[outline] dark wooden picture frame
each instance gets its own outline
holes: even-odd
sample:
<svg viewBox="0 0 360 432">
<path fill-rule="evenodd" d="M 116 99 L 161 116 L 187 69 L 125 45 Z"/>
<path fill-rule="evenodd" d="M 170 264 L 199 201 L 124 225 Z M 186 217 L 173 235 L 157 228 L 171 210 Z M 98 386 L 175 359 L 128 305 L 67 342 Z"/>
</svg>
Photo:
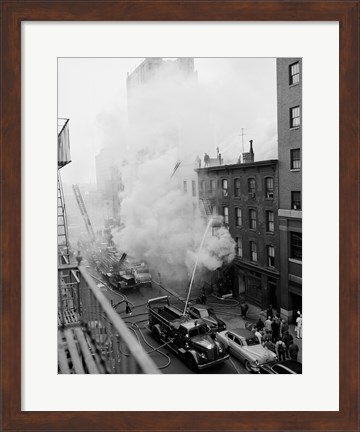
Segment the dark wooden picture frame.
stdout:
<svg viewBox="0 0 360 432">
<path fill-rule="evenodd" d="M 359 429 L 359 181 L 359 1 L 257 1 L 149 1 L 96 1 L 68 0 L 60 1 L 2 0 L 1 96 L 1 272 L 2 302 L 1 325 L 1 354 L 2 430 L 45 430 L 135 430 L 151 431 L 198 430 L 228 431 L 233 430 L 323 430 L 354 431 Z M 340 192 L 340 279 L 339 283 L 340 311 L 340 372 L 340 399 L 338 412 L 31 412 L 21 411 L 21 120 L 21 21 L 338 21 L 340 25 Z M 294 389 L 287 390 L 294 395 Z"/>
</svg>

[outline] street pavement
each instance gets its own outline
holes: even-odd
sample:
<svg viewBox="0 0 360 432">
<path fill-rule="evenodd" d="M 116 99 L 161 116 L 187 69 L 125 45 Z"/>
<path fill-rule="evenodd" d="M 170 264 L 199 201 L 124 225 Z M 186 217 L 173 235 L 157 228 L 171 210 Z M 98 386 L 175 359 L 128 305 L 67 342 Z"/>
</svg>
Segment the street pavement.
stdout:
<svg viewBox="0 0 360 432">
<path fill-rule="evenodd" d="M 165 354 L 165 356 L 151 349 L 160 346 L 152 337 L 146 328 L 147 320 L 147 300 L 156 297 L 164 295 L 170 295 L 171 300 L 181 308 L 184 304 L 175 297 L 176 293 L 169 287 L 163 287 L 157 283 L 153 283 L 152 287 L 145 287 L 130 288 L 119 293 L 115 291 L 105 282 L 99 284 L 101 276 L 93 269 L 88 269 L 90 274 L 94 277 L 99 279 L 95 281 L 106 297 L 115 304 L 125 299 L 129 301 L 132 308 L 132 314 L 126 314 L 126 305 L 123 301 L 116 309 L 123 320 L 132 326 L 136 323 L 136 331 L 139 340 L 147 352 L 151 352 L 151 356 L 157 365 L 161 368 L 161 372 L 167 374 L 192 373 L 182 361 L 166 349 L 161 349 Z M 207 305 L 212 306 L 215 312 L 226 324 L 228 329 L 245 328 L 245 321 L 241 316 L 239 301 L 231 298 L 221 299 L 213 295 L 207 295 Z M 210 374 L 232 374 L 237 373 L 244 374 L 248 373 L 242 364 L 238 360 L 231 356 L 229 360 L 222 364 L 210 369 L 205 370 L 203 373 Z M 264 321 L 265 313 L 258 307 L 249 303 L 248 315 L 246 322 L 256 323 L 260 316 Z M 301 363 L 302 359 L 302 339 L 296 339 L 294 325 L 290 325 L 290 332 L 294 338 L 295 343 L 299 346 L 299 354 L 298 358 Z M 194 303 L 195 299 L 190 300 Z"/>
</svg>

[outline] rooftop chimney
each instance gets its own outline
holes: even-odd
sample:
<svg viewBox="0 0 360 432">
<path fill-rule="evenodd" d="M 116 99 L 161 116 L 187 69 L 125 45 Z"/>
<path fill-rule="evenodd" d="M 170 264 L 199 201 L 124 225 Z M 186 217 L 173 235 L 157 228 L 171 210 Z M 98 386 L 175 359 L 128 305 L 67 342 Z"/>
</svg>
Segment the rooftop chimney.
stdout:
<svg viewBox="0 0 360 432">
<path fill-rule="evenodd" d="M 253 140 L 250 140 L 250 151 L 247 153 L 243 153 L 242 156 L 242 163 L 250 163 L 254 162 L 254 153 L 252 143 L 253 145 Z"/>
</svg>

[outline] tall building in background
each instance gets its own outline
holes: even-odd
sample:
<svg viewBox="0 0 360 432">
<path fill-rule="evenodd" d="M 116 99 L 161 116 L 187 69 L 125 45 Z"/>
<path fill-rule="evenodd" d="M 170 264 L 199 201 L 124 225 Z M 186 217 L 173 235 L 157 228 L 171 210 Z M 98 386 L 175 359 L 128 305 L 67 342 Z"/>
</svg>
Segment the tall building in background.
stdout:
<svg viewBox="0 0 360 432">
<path fill-rule="evenodd" d="M 183 144 L 188 149 L 196 140 L 190 133 L 197 128 L 192 127 L 196 120 L 194 117 L 188 118 L 188 108 L 192 108 L 189 98 L 190 89 L 196 91 L 197 75 L 194 65 L 194 58 L 186 58 L 166 59 L 153 57 L 144 59 L 127 78 L 127 88 L 128 114 L 130 126 L 134 128 L 137 134 L 143 133 L 148 145 L 156 147 L 159 141 L 171 143 L 174 148 L 178 148 L 178 154 L 184 153 L 182 148 Z M 183 191 L 192 203 L 194 212 L 198 210 L 198 183 L 197 174 L 194 169 L 198 166 L 187 154 L 188 160 L 177 160 L 174 167 L 168 167 L 172 179 L 178 183 L 179 189 Z M 138 154 L 139 160 L 149 157 L 146 151 Z M 195 84 L 194 89 L 191 85 Z"/>
<path fill-rule="evenodd" d="M 95 158 L 97 191 L 99 192 L 101 201 L 103 199 L 103 206 L 105 210 L 104 217 L 105 225 L 112 224 L 118 225 L 120 222 L 119 218 L 120 204 L 119 192 L 123 189 L 121 178 L 120 168 L 114 159 L 113 152 L 107 148 L 103 148 Z"/>
<path fill-rule="evenodd" d="M 277 100 L 278 122 L 278 149 L 280 190 L 279 191 L 279 208 L 278 212 L 280 239 L 280 251 L 281 314 L 291 320 L 296 319 L 298 310 L 302 308 L 302 62 L 300 58 L 278 58 L 277 63 Z"/>
<path fill-rule="evenodd" d="M 166 95 L 166 81 L 179 84 L 188 80 L 197 80 L 197 73 L 194 68 L 194 58 L 181 58 L 164 60 L 164 58 L 152 57 L 146 59 L 130 73 L 128 73 L 127 80 L 128 118 L 130 122 L 136 121 L 142 114 L 147 115 L 147 109 L 157 110 L 155 106 L 152 106 L 153 100 L 147 98 L 146 87 L 149 84 L 157 85 L 157 89 L 159 93 L 163 92 L 166 99 L 172 96 Z"/>
</svg>

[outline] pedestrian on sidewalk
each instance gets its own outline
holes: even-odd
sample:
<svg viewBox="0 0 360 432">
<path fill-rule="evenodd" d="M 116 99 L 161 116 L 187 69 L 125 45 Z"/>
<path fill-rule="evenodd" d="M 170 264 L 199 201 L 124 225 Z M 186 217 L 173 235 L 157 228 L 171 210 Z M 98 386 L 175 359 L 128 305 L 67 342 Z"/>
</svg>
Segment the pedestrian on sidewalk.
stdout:
<svg viewBox="0 0 360 432">
<path fill-rule="evenodd" d="M 276 354 L 277 354 L 279 361 L 282 361 L 286 359 L 285 354 L 286 350 L 286 346 L 284 342 L 280 339 L 279 338 L 275 345 Z"/>
<path fill-rule="evenodd" d="M 301 339 L 302 337 L 302 314 L 300 314 L 296 320 L 296 326 L 295 328 L 296 332 L 296 337 Z"/>
<path fill-rule="evenodd" d="M 261 345 L 262 342 L 262 338 L 263 336 L 261 331 L 257 330 L 255 331 L 255 335 Z"/>
<path fill-rule="evenodd" d="M 272 321 L 270 315 L 266 321 L 265 320 L 264 327 L 264 332 L 265 336 L 272 338 Z"/>
<path fill-rule="evenodd" d="M 284 336 L 285 332 L 289 330 L 289 326 L 285 320 L 286 319 L 282 319 L 280 327 L 280 334 L 281 338 Z"/>
<path fill-rule="evenodd" d="M 272 321 L 270 316 L 268 316 L 268 317 L 265 321 L 264 326 L 267 331 L 272 331 Z"/>
<path fill-rule="evenodd" d="M 276 317 L 275 316 L 271 323 L 272 335 L 272 340 L 275 344 L 278 339 L 279 339 L 280 331 L 280 323 L 278 318 Z"/>
<path fill-rule="evenodd" d="M 289 351 L 290 357 L 291 359 L 296 360 L 298 359 L 298 355 L 299 349 L 298 345 L 293 341 L 292 341 L 289 347 Z"/>
<path fill-rule="evenodd" d="M 267 348 L 271 351 L 275 353 L 276 352 L 275 345 L 268 337 L 265 337 L 263 344 L 263 346 Z"/>
<path fill-rule="evenodd" d="M 282 339 L 286 346 L 286 348 L 285 353 L 287 358 L 289 358 L 289 347 L 293 341 L 293 339 L 292 335 L 290 335 L 289 331 L 286 331 Z"/>
<path fill-rule="evenodd" d="M 267 310 L 266 315 L 268 317 L 270 316 L 272 319 L 273 315 L 273 309 L 271 304 L 270 304 Z"/>
<path fill-rule="evenodd" d="M 259 331 L 263 330 L 264 326 L 264 322 L 262 321 L 260 317 L 259 318 L 256 324 L 256 326 L 257 330 Z"/>
<path fill-rule="evenodd" d="M 241 303 L 240 307 L 241 309 L 241 314 L 244 319 L 248 318 L 247 317 L 248 310 L 249 308 L 246 302 L 245 301 L 244 299 Z"/>
</svg>

